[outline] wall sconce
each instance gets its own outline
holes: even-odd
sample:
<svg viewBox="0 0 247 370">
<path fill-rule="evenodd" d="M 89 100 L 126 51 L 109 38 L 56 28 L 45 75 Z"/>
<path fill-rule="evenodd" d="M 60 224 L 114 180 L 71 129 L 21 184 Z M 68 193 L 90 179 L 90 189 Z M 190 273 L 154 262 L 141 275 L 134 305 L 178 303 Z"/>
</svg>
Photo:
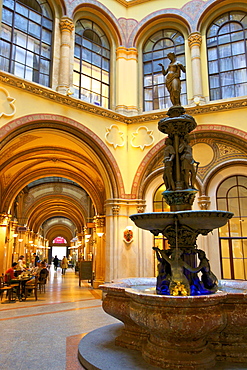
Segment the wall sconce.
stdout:
<svg viewBox="0 0 247 370">
<path fill-rule="evenodd" d="M 97 234 L 100 239 L 104 234 L 103 232 L 98 232 Z"/>
<path fill-rule="evenodd" d="M 15 233 L 13 235 L 14 238 L 18 237 L 18 235 L 19 234 Z"/>
<path fill-rule="evenodd" d="M 123 241 L 126 243 L 131 244 L 129 243 L 133 242 L 134 238 L 133 240 L 133 230 L 132 232 L 133 226 L 127 226 L 124 231 L 124 236 Z"/>
</svg>

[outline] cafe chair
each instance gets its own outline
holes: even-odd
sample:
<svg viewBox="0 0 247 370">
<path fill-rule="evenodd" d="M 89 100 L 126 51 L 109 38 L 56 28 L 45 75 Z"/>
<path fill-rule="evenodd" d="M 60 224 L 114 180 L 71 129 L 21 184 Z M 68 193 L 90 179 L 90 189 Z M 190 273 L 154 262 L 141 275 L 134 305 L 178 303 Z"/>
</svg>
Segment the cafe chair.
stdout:
<svg viewBox="0 0 247 370">
<path fill-rule="evenodd" d="M 24 293 L 24 300 L 26 300 L 29 294 L 33 292 L 35 297 L 35 300 L 39 299 L 37 298 L 38 282 L 38 276 L 35 276 L 35 279 L 33 279 L 33 282 L 28 284 L 27 283 L 25 284 Z"/>
<path fill-rule="evenodd" d="M 44 273 L 42 274 L 41 272 L 38 283 L 39 287 L 40 293 L 43 292 L 45 293 L 45 288 L 48 275 L 49 274 Z"/>
<path fill-rule="evenodd" d="M 11 283 L 11 278 L 10 273 L 7 273 L 6 275 L 5 273 L 6 279 L 5 278 L 6 283 L 5 285 L 12 287 L 12 299 L 17 300 L 15 299 L 19 296 L 20 292 L 20 287 L 19 283 Z"/>
<path fill-rule="evenodd" d="M 5 285 L 4 278 L 4 276 L 0 276 L 0 290 L 1 300 L 2 302 L 2 298 L 5 291 L 6 293 L 6 299 L 8 296 L 9 303 L 12 299 L 13 289 L 11 286 Z"/>
</svg>

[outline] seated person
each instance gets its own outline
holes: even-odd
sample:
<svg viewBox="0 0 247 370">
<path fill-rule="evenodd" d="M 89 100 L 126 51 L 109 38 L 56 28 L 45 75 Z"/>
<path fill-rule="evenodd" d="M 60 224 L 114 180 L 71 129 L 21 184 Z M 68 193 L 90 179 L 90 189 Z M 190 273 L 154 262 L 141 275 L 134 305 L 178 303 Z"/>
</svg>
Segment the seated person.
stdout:
<svg viewBox="0 0 247 370">
<path fill-rule="evenodd" d="M 14 273 L 15 271 L 15 267 L 17 266 L 17 262 L 13 262 L 12 264 L 12 268 L 11 266 L 7 271 L 6 269 L 5 276 L 5 282 L 8 282 L 8 279 L 7 274 L 10 274 L 10 281 L 12 280 L 16 280 Z"/>
<path fill-rule="evenodd" d="M 39 279 L 40 281 L 45 280 L 46 280 L 46 279 L 49 274 L 49 272 L 47 268 L 46 269 L 46 264 L 45 262 L 41 262 L 41 269 L 39 273 L 39 277 L 40 277 Z"/>
<path fill-rule="evenodd" d="M 39 275 L 42 268 L 41 266 L 41 262 L 39 260 L 37 263 L 37 266 L 32 268 L 32 273 L 35 275 Z"/>
</svg>

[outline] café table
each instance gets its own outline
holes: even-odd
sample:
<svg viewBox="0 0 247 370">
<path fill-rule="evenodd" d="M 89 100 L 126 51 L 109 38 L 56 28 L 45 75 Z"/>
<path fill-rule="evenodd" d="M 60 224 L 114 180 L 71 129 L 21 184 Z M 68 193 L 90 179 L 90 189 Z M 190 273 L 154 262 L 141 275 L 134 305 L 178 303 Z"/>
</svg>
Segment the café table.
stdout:
<svg viewBox="0 0 247 370">
<path fill-rule="evenodd" d="M 21 301 L 23 300 L 23 296 L 25 292 L 25 286 L 28 280 L 29 281 L 32 277 L 34 275 L 30 274 L 23 274 L 19 275 L 17 279 L 11 281 L 14 282 L 16 283 L 14 284 L 19 284 L 18 293 L 18 297 L 19 301 Z"/>
</svg>

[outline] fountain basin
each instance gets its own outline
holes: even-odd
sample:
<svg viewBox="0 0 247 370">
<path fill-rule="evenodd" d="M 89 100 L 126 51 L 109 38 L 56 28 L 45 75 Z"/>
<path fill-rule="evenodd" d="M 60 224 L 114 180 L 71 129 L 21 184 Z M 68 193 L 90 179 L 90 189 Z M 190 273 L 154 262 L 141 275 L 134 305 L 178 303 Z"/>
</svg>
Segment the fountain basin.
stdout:
<svg viewBox="0 0 247 370">
<path fill-rule="evenodd" d="M 233 213 L 225 211 L 207 210 L 198 210 L 194 211 L 190 210 L 189 211 L 167 212 L 163 212 L 141 213 L 131 215 L 130 218 L 139 228 L 151 231 L 155 236 L 163 232 L 167 226 L 173 225 L 177 219 L 180 226 L 186 226 L 194 230 L 202 230 L 203 236 L 214 229 L 224 226 L 229 219 L 233 216 Z"/>
<path fill-rule="evenodd" d="M 146 362 L 160 368 L 185 369 L 202 369 L 213 368 L 215 361 L 223 361 L 247 363 L 246 353 L 247 343 L 247 282 L 220 281 L 220 291 L 212 295 L 196 296 L 174 296 L 156 295 L 155 290 L 156 278 L 130 278 L 117 280 L 110 284 L 100 286 L 104 293 L 103 308 L 107 313 L 119 319 L 125 324 L 128 333 L 131 323 L 131 338 L 125 335 L 125 331 L 118 337 L 116 344 L 124 347 L 138 349 L 141 353 Z M 141 345 L 137 348 L 134 343 L 139 341 L 140 337 Z"/>
</svg>

